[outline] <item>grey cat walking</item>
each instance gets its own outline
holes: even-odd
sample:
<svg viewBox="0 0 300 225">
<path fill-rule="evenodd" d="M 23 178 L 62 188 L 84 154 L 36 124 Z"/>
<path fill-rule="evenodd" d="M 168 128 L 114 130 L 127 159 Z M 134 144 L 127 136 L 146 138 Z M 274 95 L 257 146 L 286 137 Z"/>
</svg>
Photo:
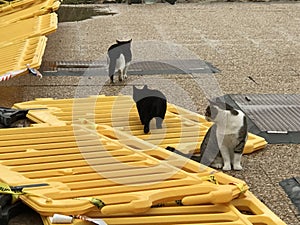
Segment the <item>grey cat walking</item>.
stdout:
<svg viewBox="0 0 300 225">
<path fill-rule="evenodd" d="M 117 71 L 119 74 L 119 81 L 122 81 L 127 78 L 127 74 L 128 68 L 131 62 L 132 58 L 131 45 L 132 39 L 128 41 L 122 41 L 116 40 L 117 43 L 110 46 L 108 50 L 108 62 L 109 66 L 108 70 L 111 83 L 114 83 L 114 75 Z"/>
</svg>

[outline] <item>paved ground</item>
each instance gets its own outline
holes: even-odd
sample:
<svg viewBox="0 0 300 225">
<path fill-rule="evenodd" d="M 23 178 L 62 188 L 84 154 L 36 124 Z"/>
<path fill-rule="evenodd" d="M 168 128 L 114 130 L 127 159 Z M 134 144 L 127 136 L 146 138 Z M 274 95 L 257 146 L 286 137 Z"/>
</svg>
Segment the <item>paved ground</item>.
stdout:
<svg viewBox="0 0 300 225">
<path fill-rule="evenodd" d="M 214 76 L 205 74 L 195 77 L 189 75 L 147 76 L 131 76 L 126 83 L 113 86 L 107 85 L 107 77 L 86 76 L 82 77 L 45 77 L 41 80 L 31 77 L 22 77 L 0 84 L 1 101 L 3 105 L 10 106 L 13 102 L 29 100 L 37 97 L 70 98 L 96 94 L 130 94 L 132 84 L 147 84 L 152 88 L 158 88 L 165 92 L 171 102 L 185 107 L 202 114 L 206 106 L 206 98 L 230 93 L 279 93 L 284 94 L 299 93 L 300 79 L 300 3 L 203 3 L 199 4 L 178 4 L 174 6 L 167 4 L 143 5 L 111 5 L 110 8 L 119 12 L 116 16 L 104 16 L 78 22 L 60 24 L 56 33 L 50 35 L 43 61 L 76 60 L 104 60 L 107 47 L 117 39 L 133 38 L 134 57 L 138 60 L 147 60 L 199 58 L 208 61 L 222 71 Z M 263 150 L 243 157 L 244 170 L 240 172 L 230 172 L 230 174 L 246 181 L 255 195 L 260 199 L 275 213 L 289 225 L 297 225 L 300 221 L 299 212 L 297 212 L 279 184 L 280 180 L 300 175 L 300 145 L 269 145 Z M 26 214 L 11 222 L 15 225 L 32 224 Z M 256 83 L 249 79 L 249 76 L 254 79 Z"/>
</svg>

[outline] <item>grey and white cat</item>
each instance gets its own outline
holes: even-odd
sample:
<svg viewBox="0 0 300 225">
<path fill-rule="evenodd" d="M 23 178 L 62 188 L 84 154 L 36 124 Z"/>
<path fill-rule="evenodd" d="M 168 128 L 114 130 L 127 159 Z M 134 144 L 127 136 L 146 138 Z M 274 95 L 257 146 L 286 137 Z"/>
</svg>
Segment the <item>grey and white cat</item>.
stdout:
<svg viewBox="0 0 300 225">
<path fill-rule="evenodd" d="M 127 41 L 122 41 L 116 40 L 117 43 L 114 44 L 110 46 L 108 50 L 107 59 L 109 67 L 108 69 L 109 71 L 109 75 L 111 83 L 114 83 L 114 75 L 115 73 L 119 73 L 119 81 L 124 81 L 122 80 L 127 79 L 127 74 L 128 68 L 131 62 L 132 58 L 131 45 L 132 39 L 131 39 Z"/>
<path fill-rule="evenodd" d="M 8 126 L 6 126 L 0 123 L 0 129 L 3 128 L 14 128 L 29 127 L 31 125 L 31 121 L 29 119 L 25 118 L 26 119 L 21 119 L 16 121 Z"/>
<path fill-rule="evenodd" d="M 234 109 L 233 107 L 226 103 L 219 101 L 210 101 L 210 105 L 206 109 L 205 116 L 208 121 L 215 122 L 209 129 L 205 136 L 200 148 L 200 163 L 209 166 L 220 169 L 221 168 L 224 170 L 231 170 L 232 165 L 234 170 L 242 170 L 241 159 L 243 151 L 247 138 L 247 123 L 245 115 L 241 110 Z"/>
</svg>

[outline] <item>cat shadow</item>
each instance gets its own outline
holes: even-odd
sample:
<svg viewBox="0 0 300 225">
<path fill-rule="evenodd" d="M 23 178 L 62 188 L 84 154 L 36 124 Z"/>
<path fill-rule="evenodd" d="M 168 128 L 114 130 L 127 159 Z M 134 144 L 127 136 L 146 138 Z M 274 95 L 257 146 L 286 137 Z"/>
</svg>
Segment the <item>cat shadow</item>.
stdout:
<svg viewBox="0 0 300 225">
<path fill-rule="evenodd" d="M 98 94 L 101 95 L 101 94 L 105 95 L 110 96 L 112 95 L 117 96 L 121 94 L 122 90 L 128 86 L 133 86 L 132 82 L 138 78 L 131 76 L 127 76 L 129 77 L 121 82 L 116 82 L 112 84 L 109 79 L 103 84 L 102 88 Z"/>
</svg>

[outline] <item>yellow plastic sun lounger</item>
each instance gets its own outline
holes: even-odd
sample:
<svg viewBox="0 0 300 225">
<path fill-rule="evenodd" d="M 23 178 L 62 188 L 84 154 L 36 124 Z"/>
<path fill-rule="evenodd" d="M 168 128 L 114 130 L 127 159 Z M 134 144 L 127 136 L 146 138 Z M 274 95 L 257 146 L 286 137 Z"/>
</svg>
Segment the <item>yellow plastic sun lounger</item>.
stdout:
<svg viewBox="0 0 300 225">
<path fill-rule="evenodd" d="M 172 104 L 168 104 L 166 116 L 163 125 L 163 129 L 151 129 L 151 133 L 146 135 L 143 132 L 143 127 L 139 119 L 139 116 L 134 102 L 130 96 L 94 96 L 94 97 L 74 99 L 39 99 L 32 101 L 15 104 L 14 107 L 21 109 L 30 108 L 48 108 L 48 110 L 38 111 L 39 110 L 30 111 L 27 117 L 38 123 L 57 124 L 57 120 L 70 125 L 82 119 L 85 119 L 97 124 L 104 124 L 141 139 L 164 148 L 171 146 L 186 154 L 190 154 L 199 153 L 201 143 L 207 131 L 212 124 L 206 121 L 204 117 L 198 114 Z M 256 135 L 249 133 L 248 140 L 244 149 L 245 154 L 264 148 L 267 144 L 265 139 Z M 50 116 L 45 116 L 46 113 Z M 42 112 L 43 116 L 40 115 Z"/>
<path fill-rule="evenodd" d="M 187 205 L 228 203 L 233 199 L 240 197 L 248 188 L 244 182 L 180 156 L 169 152 L 144 141 L 116 131 L 106 125 L 97 125 L 93 127 L 89 124 L 84 123 L 72 126 L 44 127 L 34 127 L 18 129 L 0 129 L 0 167 L 2 174 L 0 181 L 12 187 L 25 185 L 40 184 L 48 184 L 43 186 L 25 188 L 20 196 L 23 201 L 42 215 L 49 216 L 56 213 L 71 215 L 88 213 L 98 207 L 99 213 L 107 215 L 122 213 L 128 213 L 133 214 L 147 211 L 154 205 L 178 200 Z M 198 167 L 198 171 L 192 172 L 189 168 Z M 156 150 L 156 154 L 147 152 Z M 104 204 L 92 204 L 96 201 Z M 122 142 L 118 141 L 117 136 L 121 138 Z M 161 157 L 167 157 L 163 161 Z"/>
<path fill-rule="evenodd" d="M 41 64 L 42 58 L 46 45 L 47 38 L 44 35 L 39 37 L 34 37 L 23 40 L 19 40 L 10 44 L 0 48 L 0 77 L 11 74 L 15 74 L 20 75 L 28 73 L 26 69 L 27 69 L 26 65 L 29 64 L 31 68 L 38 68 Z"/>
</svg>

